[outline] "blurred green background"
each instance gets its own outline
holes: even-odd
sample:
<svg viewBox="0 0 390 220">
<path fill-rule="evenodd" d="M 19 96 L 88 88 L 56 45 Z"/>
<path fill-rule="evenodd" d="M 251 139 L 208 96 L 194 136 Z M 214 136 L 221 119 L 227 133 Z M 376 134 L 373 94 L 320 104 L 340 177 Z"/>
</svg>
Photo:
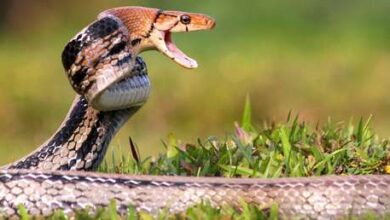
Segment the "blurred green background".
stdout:
<svg viewBox="0 0 390 220">
<path fill-rule="evenodd" d="M 176 34 L 174 38 L 178 46 L 190 56 L 198 60 L 200 67 L 192 71 L 185 70 L 157 52 L 143 53 L 148 65 L 153 88 L 149 102 L 124 127 L 111 145 L 127 149 L 130 135 L 140 148 L 143 156 L 153 154 L 163 149 L 161 142 L 171 131 L 184 141 L 192 141 L 212 135 L 223 136 L 233 130 L 233 122 L 240 120 L 246 94 L 251 97 L 255 122 L 260 125 L 265 121 L 284 121 L 290 110 L 301 115 L 301 119 L 313 124 L 326 122 L 328 116 L 337 121 L 374 115 L 374 129 L 383 137 L 390 137 L 390 30 L 390 0 L 368 0 L 304 0 L 291 1 L 253 0 L 240 1 L 230 0 L 200 1 L 157 1 L 153 0 L 133 1 L 92 0 L 88 1 L 62 0 L 0 0 L 0 162 L 4 164 L 25 155 L 39 145 L 54 132 L 63 119 L 74 96 L 63 71 L 60 55 L 66 42 L 94 19 L 101 10 L 117 6 L 134 5 L 207 13 L 217 19 L 217 27 L 213 31 L 187 34 Z"/>
</svg>

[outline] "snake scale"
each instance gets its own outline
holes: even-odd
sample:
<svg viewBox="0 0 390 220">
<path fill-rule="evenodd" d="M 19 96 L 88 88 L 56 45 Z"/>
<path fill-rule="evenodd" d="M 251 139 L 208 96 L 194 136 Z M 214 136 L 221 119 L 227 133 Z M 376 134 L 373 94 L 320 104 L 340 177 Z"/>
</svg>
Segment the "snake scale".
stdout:
<svg viewBox="0 0 390 220">
<path fill-rule="evenodd" d="M 125 215 L 129 204 L 139 210 L 157 214 L 164 209 L 175 214 L 203 201 L 218 207 L 225 205 L 239 207 L 242 201 L 255 204 L 265 209 L 276 203 L 282 218 L 332 219 L 347 215 L 358 216 L 372 211 L 382 217 L 390 208 L 390 176 L 340 176 L 268 179 L 247 179 L 190 177 L 136 176 L 85 172 L 95 170 L 102 160 L 111 139 L 119 129 L 147 100 L 150 90 L 150 84 L 145 63 L 137 55 L 143 51 L 155 49 L 186 68 L 197 68 L 197 63 L 178 49 L 172 41 L 170 33 L 212 29 L 215 25 L 214 19 L 202 14 L 137 7 L 121 7 L 107 10 L 101 13 L 96 20 L 79 33 L 66 45 L 62 55 L 62 62 L 73 89 L 78 93 L 64 121 L 52 137 L 28 156 L 4 167 L 0 171 L 0 216 L 7 218 L 19 218 L 18 205 L 23 204 L 30 216 L 41 217 L 49 216 L 60 209 L 70 216 L 74 216 L 77 210 L 88 208 L 92 213 L 98 208 L 107 206 L 115 199 L 118 212 Z"/>
</svg>

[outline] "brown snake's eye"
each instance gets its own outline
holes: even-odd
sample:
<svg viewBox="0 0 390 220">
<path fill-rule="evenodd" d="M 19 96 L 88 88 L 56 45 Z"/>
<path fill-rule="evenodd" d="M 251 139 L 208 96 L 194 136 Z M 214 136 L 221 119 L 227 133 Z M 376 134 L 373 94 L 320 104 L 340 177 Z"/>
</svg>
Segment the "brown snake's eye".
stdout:
<svg viewBox="0 0 390 220">
<path fill-rule="evenodd" d="M 191 20 L 190 16 L 186 15 L 182 15 L 180 18 L 180 22 L 186 25 L 190 23 L 191 21 Z"/>
</svg>

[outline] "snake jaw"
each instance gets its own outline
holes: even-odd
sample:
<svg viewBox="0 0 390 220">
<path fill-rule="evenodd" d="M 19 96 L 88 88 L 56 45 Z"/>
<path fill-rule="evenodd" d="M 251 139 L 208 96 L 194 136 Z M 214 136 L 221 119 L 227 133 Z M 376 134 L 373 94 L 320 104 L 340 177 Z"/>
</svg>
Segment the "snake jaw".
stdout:
<svg viewBox="0 0 390 220">
<path fill-rule="evenodd" d="M 198 67 L 198 65 L 197 61 L 189 57 L 178 48 L 175 44 L 172 39 L 172 35 L 170 31 L 156 31 L 156 34 L 150 36 L 150 39 L 155 46 L 160 52 L 168 57 L 180 65 L 184 67 L 189 69 L 193 69 Z"/>
<path fill-rule="evenodd" d="M 191 69 L 199 67 L 197 61 L 189 57 L 178 48 L 174 43 L 172 39 L 172 32 L 189 32 L 196 31 L 213 29 L 215 27 L 216 23 L 214 19 L 206 15 L 197 13 L 192 13 L 176 11 L 160 11 L 154 23 L 150 39 L 156 48 L 165 55 L 180 65 L 186 68 Z"/>
<path fill-rule="evenodd" d="M 161 12 L 153 26 L 150 37 L 149 38 L 154 46 L 162 53 L 180 65 L 186 68 L 191 69 L 199 67 L 197 61 L 189 57 L 178 48 L 175 44 L 172 39 L 172 32 L 189 32 L 196 31 L 213 29 L 216 23 L 214 19 L 208 16 L 201 14 L 191 13 L 172 11 L 165 11 Z M 188 23 L 182 20 L 185 15 Z"/>
</svg>

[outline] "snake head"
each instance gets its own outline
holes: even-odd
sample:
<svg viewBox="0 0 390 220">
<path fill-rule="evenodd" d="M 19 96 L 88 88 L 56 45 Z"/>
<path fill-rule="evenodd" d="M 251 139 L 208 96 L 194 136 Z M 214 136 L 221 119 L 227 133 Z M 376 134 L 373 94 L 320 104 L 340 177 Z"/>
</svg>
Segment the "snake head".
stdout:
<svg viewBox="0 0 390 220">
<path fill-rule="evenodd" d="M 185 54 L 176 46 L 172 39 L 171 32 L 186 32 L 213 29 L 216 23 L 214 19 L 208 16 L 203 14 L 182 12 L 178 11 L 166 11 L 152 8 L 134 7 L 123 7 L 119 8 L 110 9 L 100 14 L 99 17 L 110 15 L 112 15 L 120 19 L 126 27 L 129 33 L 131 46 L 133 51 L 140 52 L 148 50 L 157 50 L 159 51 L 180 65 L 187 68 L 196 68 L 198 65 L 196 61 Z"/>
</svg>

